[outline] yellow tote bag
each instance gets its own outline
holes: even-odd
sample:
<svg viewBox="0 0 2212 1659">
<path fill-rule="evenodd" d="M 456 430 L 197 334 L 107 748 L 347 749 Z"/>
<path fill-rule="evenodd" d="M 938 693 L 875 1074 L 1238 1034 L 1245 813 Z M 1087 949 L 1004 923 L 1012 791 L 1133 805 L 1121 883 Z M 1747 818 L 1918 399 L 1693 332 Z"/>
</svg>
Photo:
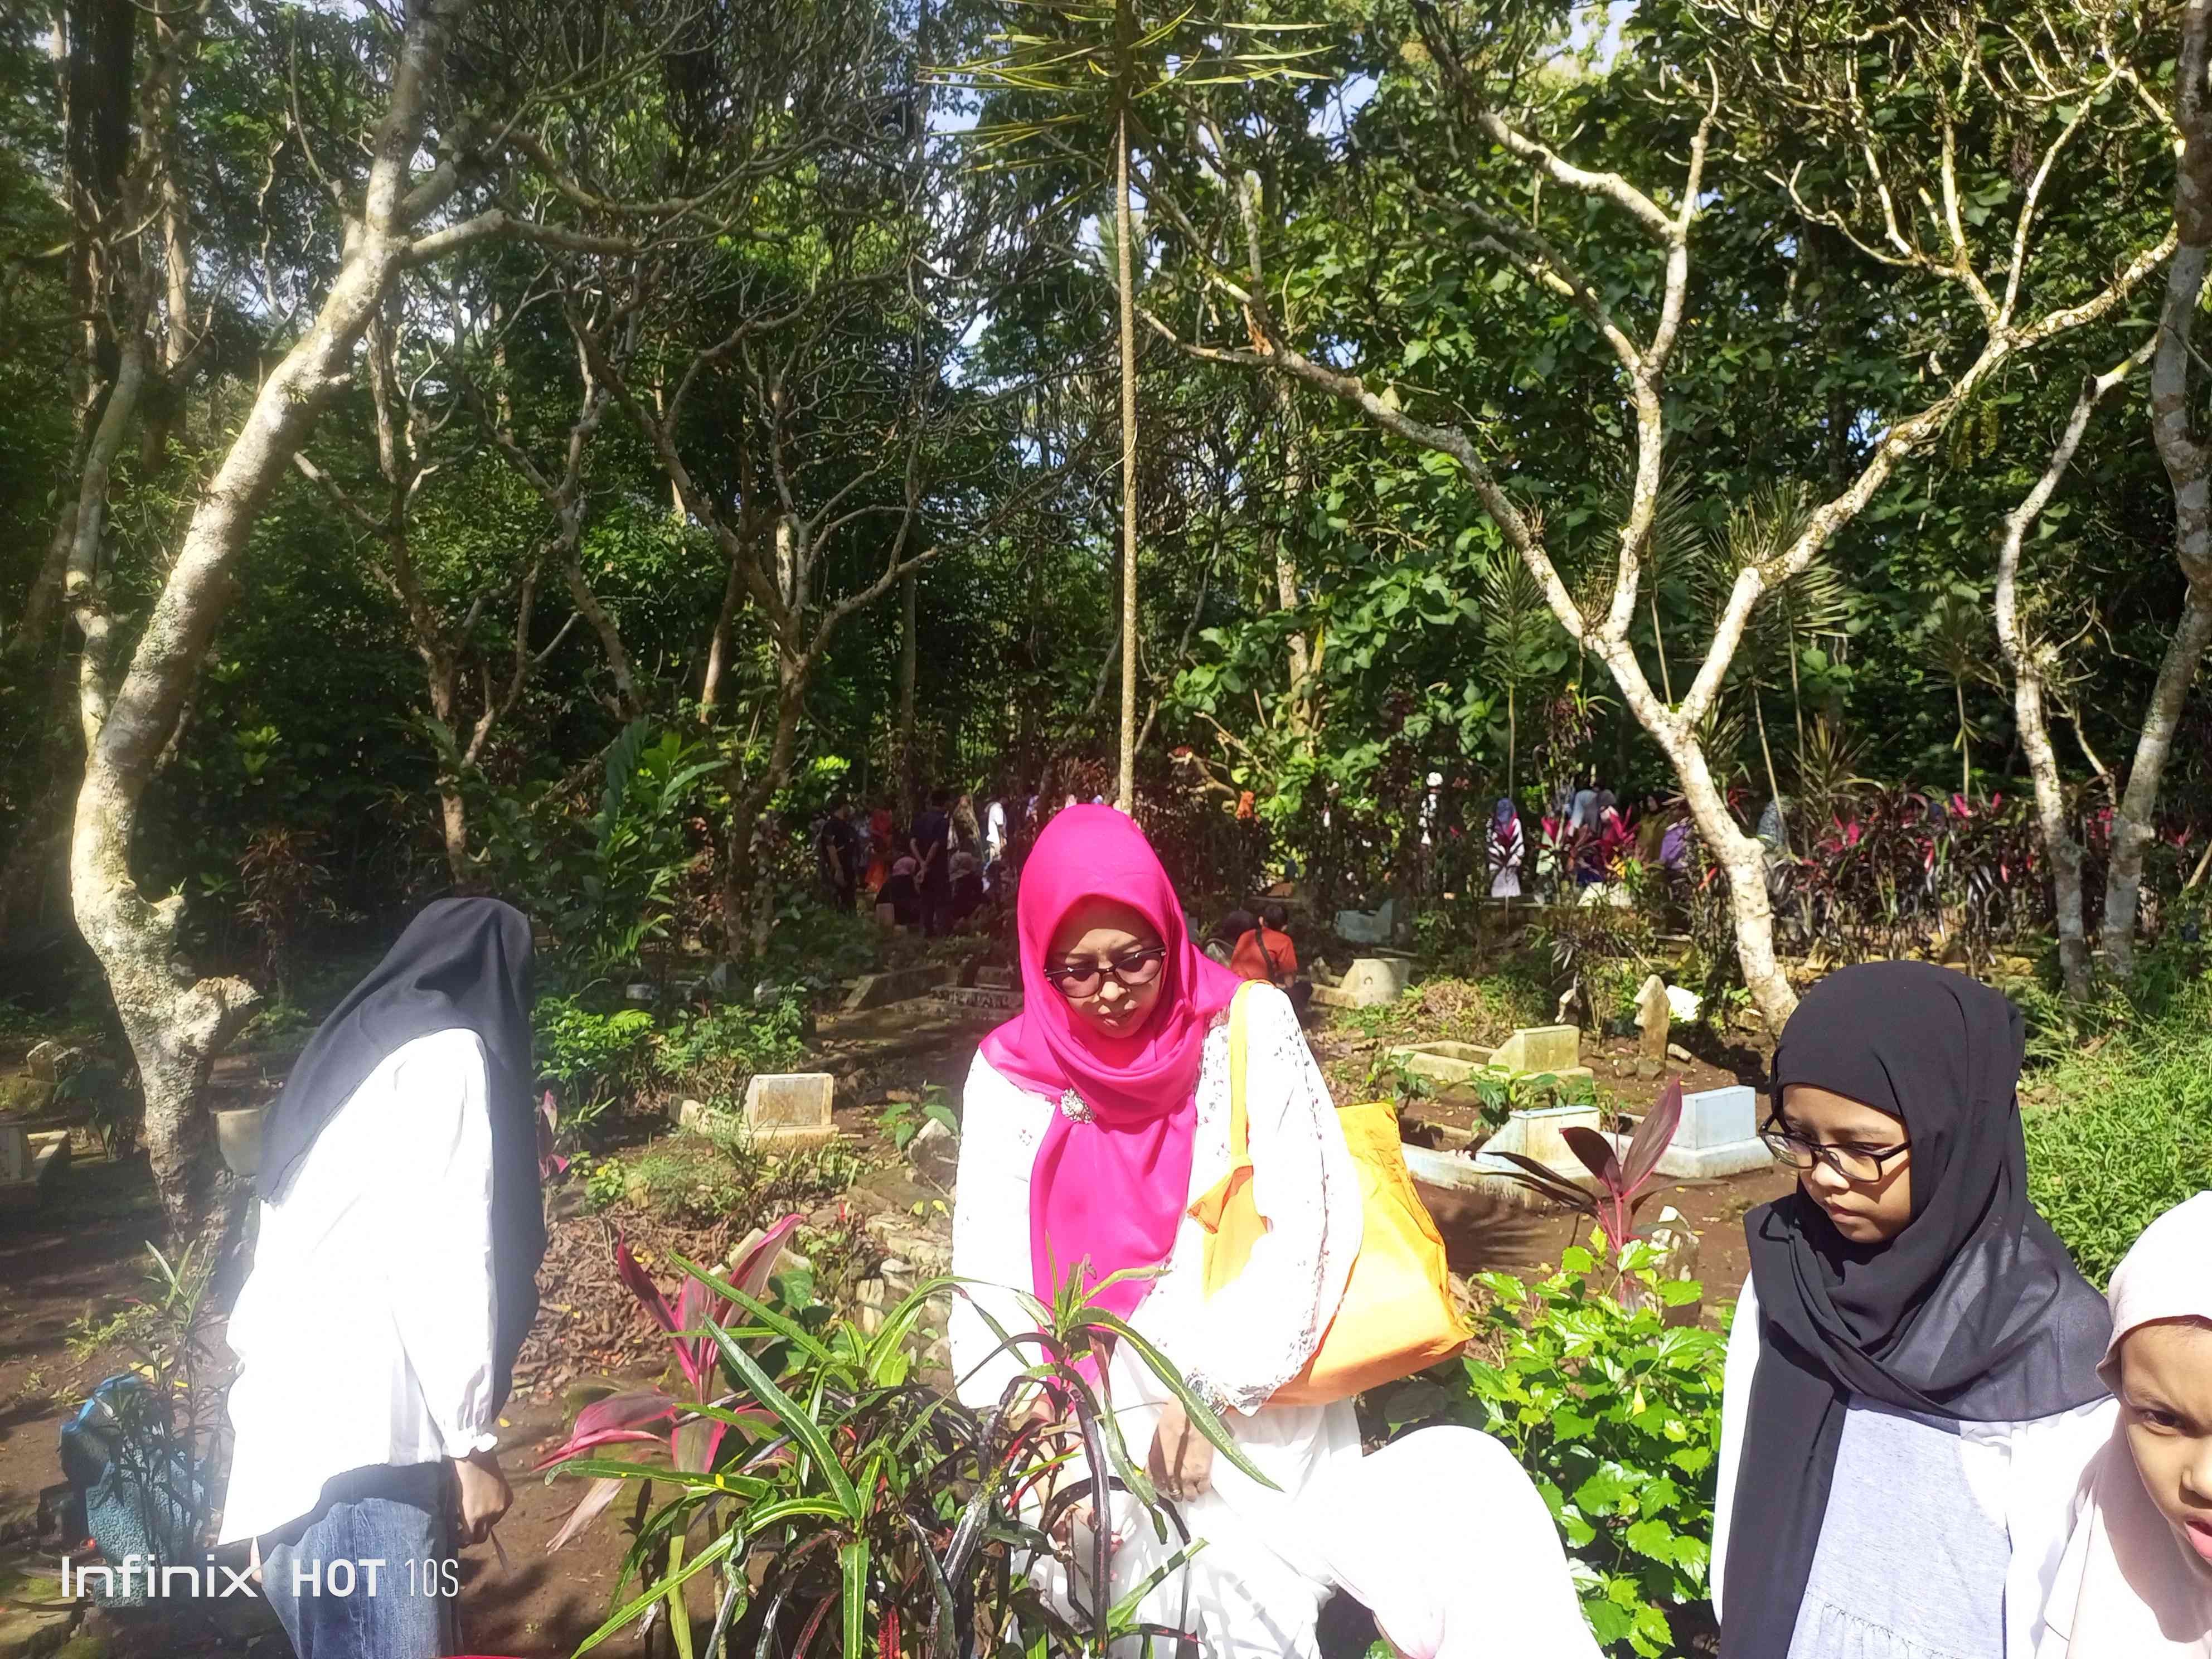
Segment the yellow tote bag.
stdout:
<svg viewBox="0 0 2212 1659">
<path fill-rule="evenodd" d="M 1364 1214 L 1364 1237 L 1338 1308 L 1308 1365 L 1272 1396 L 1272 1404 L 1319 1404 L 1342 1399 L 1420 1370 L 1460 1352 L 1468 1338 L 1450 1292 L 1443 1243 L 1413 1187 L 1402 1156 L 1395 1106 L 1382 1101 L 1340 1107 L 1338 1116 L 1358 1173 Z M 1229 1018 L 1231 1109 L 1229 1171 L 1189 1212 L 1211 1234 L 1206 1246 L 1205 1290 L 1209 1297 L 1241 1273 L 1268 1224 L 1255 1207 L 1244 1094 L 1246 1050 L 1245 990 L 1238 991 Z"/>
</svg>

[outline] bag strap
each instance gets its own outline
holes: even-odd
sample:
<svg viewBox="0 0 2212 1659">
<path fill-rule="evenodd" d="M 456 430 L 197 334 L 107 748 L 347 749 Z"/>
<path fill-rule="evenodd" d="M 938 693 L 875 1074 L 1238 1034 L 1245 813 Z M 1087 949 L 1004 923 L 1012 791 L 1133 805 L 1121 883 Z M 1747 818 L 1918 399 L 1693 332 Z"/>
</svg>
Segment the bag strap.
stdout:
<svg viewBox="0 0 2212 1659">
<path fill-rule="evenodd" d="M 1249 1126 L 1245 1100 L 1245 1077 L 1248 1045 L 1246 999 L 1256 981 L 1245 981 L 1232 997 L 1229 1018 L 1229 1058 L 1231 1091 L 1229 1162 L 1230 1170 L 1249 1166 Z"/>
</svg>

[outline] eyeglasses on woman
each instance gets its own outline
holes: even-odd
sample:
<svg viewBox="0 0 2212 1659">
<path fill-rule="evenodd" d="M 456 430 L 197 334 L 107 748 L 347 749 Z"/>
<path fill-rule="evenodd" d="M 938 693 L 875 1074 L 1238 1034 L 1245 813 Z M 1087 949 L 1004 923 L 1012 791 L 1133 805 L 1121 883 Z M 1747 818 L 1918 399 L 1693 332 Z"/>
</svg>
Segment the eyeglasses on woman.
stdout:
<svg viewBox="0 0 2212 1659">
<path fill-rule="evenodd" d="M 1910 1150 L 1909 1141 L 1885 1148 L 1828 1145 L 1811 1140 L 1790 1130 L 1778 1120 L 1771 1120 L 1759 1131 L 1759 1137 L 1778 1160 L 1802 1174 L 1820 1163 L 1850 1182 L 1867 1183 L 1881 1180 L 1890 1160 Z"/>
<path fill-rule="evenodd" d="M 1098 994 L 1109 972 L 1123 988 L 1133 989 L 1149 984 L 1161 975 L 1166 952 L 1165 945 L 1157 945 L 1125 952 L 1103 963 L 1075 963 L 1046 967 L 1043 972 L 1062 995 L 1071 1000 L 1081 1000 Z"/>
</svg>

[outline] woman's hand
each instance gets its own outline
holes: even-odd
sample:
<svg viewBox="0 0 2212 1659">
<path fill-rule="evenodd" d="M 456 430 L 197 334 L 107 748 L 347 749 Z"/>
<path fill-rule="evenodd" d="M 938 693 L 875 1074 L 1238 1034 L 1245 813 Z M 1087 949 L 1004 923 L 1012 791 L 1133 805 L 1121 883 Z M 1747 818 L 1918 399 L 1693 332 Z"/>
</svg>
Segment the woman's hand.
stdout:
<svg viewBox="0 0 2212 1659">
<path fill-rule="evenodd" d="M 468 1543 L 479 1544 L 490 1535 L 492 1528 L 513 1504 L 513 1492 L 501 1470 L 495 1452 L 486 1450 L 451 1461 L 457 1474 L 462 1536 Z"/>
<path fill-rule="evenodd" d="M 1180 1402 L 1171 1400 L 1163 1407 L 1147 1459 L 1148 1470 L 1164 1498 L 1186 1503 L 1212 1490 L 1211 1471 L 1214 1455 L 1214 1446 L 1193 1425 Z"/>
</svg>

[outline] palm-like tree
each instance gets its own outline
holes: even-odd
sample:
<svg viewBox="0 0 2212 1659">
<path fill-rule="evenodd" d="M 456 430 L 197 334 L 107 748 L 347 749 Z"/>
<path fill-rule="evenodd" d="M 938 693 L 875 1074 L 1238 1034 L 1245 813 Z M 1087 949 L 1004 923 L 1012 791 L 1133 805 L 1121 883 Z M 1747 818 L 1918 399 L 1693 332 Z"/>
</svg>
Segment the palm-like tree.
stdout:
<svg viewBox="0 0 2212 1659">
<path fill-rule="evenodd" d="M 1129 169 L 1133 146 L 1152 138 L 1141 111 L 1181 87 L 1307 76 L 1297 65 L 1317 49 L 1271 46 L 1284 33 L 1284 25 L 1200 20 L 1188 10 L 1153 14 L 1138 0 L 1012 0 L 1008 28 L 993 37 L 991 56 L 937 71 L 941 77 L 971 88 L 1043 94 L 1047 108 L 1038 114 L 978 125 L 974 137 L 989 155 L 1019 155 L 1041 162 L 1054 149 L 1066 160 L 1087 161 L 1080 128 L 1109 114 L 1114 132 L 1114 212 L 1120 356 L 1121 448 L 1121 688 L 1117 804 L 1126 811 L 1133 807 L 1138 660 L 1138 564 L 1137 405 L 1133 245 L 1137 237 Z"/>
<path fill-rule="evenodd" d="M 1840 635 L 1848 614 L 1848 588 L 1832 564 L 1822 556 L 1794 577 L 1771 588 L 1750 618 L 1734 663 L 1737 683 L 1747 691 L 1772 799 L 1782 796 L 1764 712 L 1763 693 L 1786 680 L 1790 690 L 1801 764 L 1808 742 L 1798 657 L 1815 640 Z M 1692 580 L 1705 607 L 1717 618 L 1740 571 L 1775 561 L 1802 536 L 1811 511 L 1809 496 L 1801 484 L 1764 485 L 1732 508 L 1723 528 L 1698 544 Z"/>
</svg>

